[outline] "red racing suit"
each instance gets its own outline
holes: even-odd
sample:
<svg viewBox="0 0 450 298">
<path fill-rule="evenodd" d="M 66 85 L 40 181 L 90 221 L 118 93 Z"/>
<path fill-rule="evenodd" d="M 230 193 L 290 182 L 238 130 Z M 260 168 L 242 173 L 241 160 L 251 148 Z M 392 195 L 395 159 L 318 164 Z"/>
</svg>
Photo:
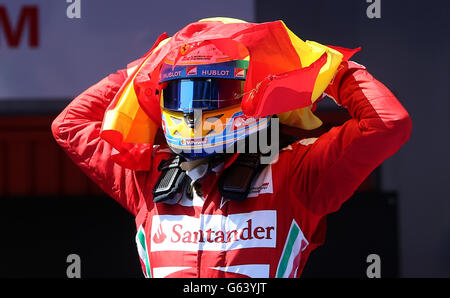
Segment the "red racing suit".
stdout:
<svg viewBox="0 0 450 298">
<path fill-rule="evenodd" d="M 160 174 L 157 169 L 160 161 L 170 156 L 170 150 L 165 146 L 155 146 L 152 155 L 151 171 L 135 171 L 119 166 L 110 159 L 112 147 L 99 137 L 104 113 L 109 103 L 126 79 L 126 71 L 122 70 L 110 75 L 75 98 L 53 122 L 52 129 L 55 139 L 77 165 L 108 194 L 135 216 L 137 229 L 136 242 L 143 271 L 146 277 L 299 277 L 309 255 L 324 239 L 326 215 L 339 209 L 342 203 L 350 197 L 366 177 L 387 158 L 391 156 L 408 140 L 411 130 L 411 120 L 407 112 L 388 89 L 369 74 L 363 66 L 350 61 L 342 64 L 326 92 L 337 104 L 346 108 L 353 117 L 341 126 L 333 128 L 319 137 L 300 140 L 281 150 L 276 163 L 266 166 L 253 184 L 248 198 L 243 201 L 229 201 L 220 196 L 217 183 L 222 171 L 232 162 L 232 158 L 212 171 L 201 183 L 203 195 L 192 200 L 182 199 L 165 203 L 152 203 L 152 190 Z"/>
</svg>

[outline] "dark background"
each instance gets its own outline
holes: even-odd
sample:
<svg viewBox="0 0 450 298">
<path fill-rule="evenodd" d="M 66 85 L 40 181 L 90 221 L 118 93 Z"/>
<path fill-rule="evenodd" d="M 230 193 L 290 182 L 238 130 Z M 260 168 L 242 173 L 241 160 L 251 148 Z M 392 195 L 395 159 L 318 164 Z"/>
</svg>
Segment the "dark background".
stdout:
<svg viewBox="0 0 450 298">
<path fill-rule="evenodd" d="M 363 50 L 352 59 L 366 66 L 371 73 L 390 88 L 409 112 L 413 121 L 413 129 L 410 141 L 373 173 L 357 193 L 337 213 L 329 215 L 326 243 L 312 253 L 304 272 L 304 277 L 366 277 L 366 256 L 374 253 L 380 255 L 382 277 L 450 277 L 450 165 L 449 82 L 450 74 L 449 55 L 449 4 L 445 1 L 393 1 L 381 0 L 381 19 L 369 19 L 365 11 L 370 4 L 363 0 L 341 1 L 324 0 L 310 1 L 264 1 L 254 1 L 254 21 L 261 22 L 282 19 L 290 29 L 303 39 L 351 48 L 361 46 Z M 1 100 L 0 138 L 0 277 L 66 277 L 66 257 L 73 253 L 81 255 L 81 277 L 142 277 L 134 239 L 135 231 L 134 219 L 114 201 L 106 197 L 79 172 L 55 144 L 50 135 L 50 123 L 71 98 L 28 100 L 16 99 Z M 336 122 L 343 118 L 341 112 L 325 102 L 320 109 L 334 115 Z M 192 15 L 193 20 L 214 15 Z M 214 12 L 214 1 L 205 1 Z M 151 2 L 142 2 L 138 4 L 151 8 Z M 238 12 L 226 16 L 240 17 Z M 152 38 L 148 43 L 149 47 L 154 43 Z M 172 13 L 171 20 L 177 19 Z"/>
</svg>

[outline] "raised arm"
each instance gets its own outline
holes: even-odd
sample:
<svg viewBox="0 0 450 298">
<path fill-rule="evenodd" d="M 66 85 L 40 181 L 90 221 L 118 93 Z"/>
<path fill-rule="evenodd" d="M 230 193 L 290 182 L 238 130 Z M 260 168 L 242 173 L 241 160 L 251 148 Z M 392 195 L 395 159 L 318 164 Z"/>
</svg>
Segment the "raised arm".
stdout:
<svg viewBox="0 0 450 298">
<path fill-rule="evenodd" d="M 303 205 L 317 215 L 322 215 L 336 211 L 344 201 L 350 197 L 369 174 L 385 160 L 397 152 L 410 136 L 412 124 L 407 112 L 395 97 L 385 86 L 371 76 L 364 66 L 350 61 L 342 64 L 332 83 L 328 86 L 326 93 L 335 100 L 337 104 L 347 109 L 352 118 L 341 126 L 333 128 L 308 145 L 294 144 L 291 172 L 300 184 L 293 185 L 294 192 Z"/>
<path fill-rule="evenodd" d="M 127 76 L 126 71 L 122 70 L 105 78 L 82 93 L 71 102 L 52 123 L 52 131 L 55 139 L 77 166 L 107 193 L 133 214 L 136 214 L 139 202 L 135 184 L 133 180 L 136 179 L 134 171 L 122 167 L 113 162 L 111 159 L 112 146 L 100 138 L 100 132 L 105 111 L 119 89 L 124 82 Z"/>
</svg>

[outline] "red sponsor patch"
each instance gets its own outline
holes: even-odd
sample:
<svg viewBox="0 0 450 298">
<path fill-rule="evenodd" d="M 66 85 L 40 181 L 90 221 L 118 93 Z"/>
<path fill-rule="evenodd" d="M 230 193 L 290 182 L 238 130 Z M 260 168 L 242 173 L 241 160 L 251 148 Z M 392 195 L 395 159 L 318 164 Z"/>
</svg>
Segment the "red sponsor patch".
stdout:
<svg viewBox="0 0 450 298">
<path fill-rule="evenodd" d="M 190 66 L 192 67 L 187 67 L 186 71 L 186 75 L 197 75 L 197 66 Z"/>
<path fill-rule="evenodd" d="M 239 78 L 245 78 L 246 72 L 246 70 L 245 69 L 241 69 L 235 68 L 234 71 L 234 77 Z"/>
</svg>

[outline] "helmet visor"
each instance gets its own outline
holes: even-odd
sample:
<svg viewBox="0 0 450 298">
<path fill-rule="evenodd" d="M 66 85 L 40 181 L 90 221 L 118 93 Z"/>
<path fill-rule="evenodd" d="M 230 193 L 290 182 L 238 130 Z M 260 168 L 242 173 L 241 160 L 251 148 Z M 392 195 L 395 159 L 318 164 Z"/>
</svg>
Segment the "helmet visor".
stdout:
<svg viewBox="0 0 450 298">
<path fill-rule="evenodd" d="M 245 81 L 241 80 L 208 78 L 208 79 L 203 78 L 201 79 L 183 79 L 171 81 L 163 91 L 163 97 L 162 104 L 163 108 L 174 111 L 180 111 L 185 113 L 189 112 L 193 112 L 194 109 L 209 110 L 219 109 L 240 103 L 242 98 Z"/>
</svg>

